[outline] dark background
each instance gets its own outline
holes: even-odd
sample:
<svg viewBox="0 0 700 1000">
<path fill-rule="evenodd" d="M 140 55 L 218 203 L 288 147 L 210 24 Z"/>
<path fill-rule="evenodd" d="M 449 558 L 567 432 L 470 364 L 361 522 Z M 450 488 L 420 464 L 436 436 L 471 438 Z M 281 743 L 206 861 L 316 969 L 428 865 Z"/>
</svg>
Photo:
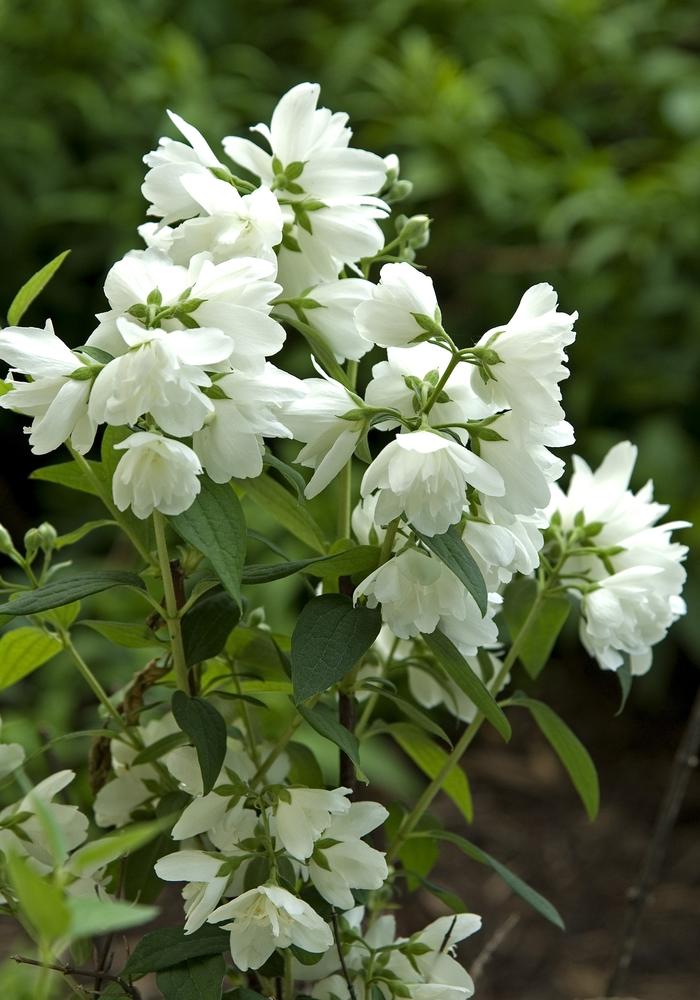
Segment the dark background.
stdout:
<svg viewBox="0 0 700 1000">
<path fill-rule="evenodd" d="M 42 325 L 47 315 L 69 344 L 83 344 L 103 303 L 102 282 L 111 263 L 139 241 L 134 229 L 144 218 L 141 157 L 169 127 L 166 106 L 196 124 L 211 142 L 268 117 L 279 94 L 302 79 L 318 80 L 325 105 L 350 112 L 357 144 L 384 154 L 395 151 L 416 189 L 407 208 L 433 217 L 433 240 L 421 258 L 435 280 L 449 330 L 466 344 L 509 316 L 526 286 L 545 279 L 556 285 L 564 310 L 581 312 L 564 403 L 577 432 L 577 452 L 596 463 L 612 443 L 629 436 L 641 449 L 634 485 L 653 475 L 658 498 L 671 504 L 674 517 L 699 521 L 697 405 L 700 216 L 700 20 L 695 3 L 666 0 L 393 0 L 291 4 L 276 0 L 102 0 L 0 2 L 0 216 L 0 314 L 29 275 L 66 247 L 73 254 L 23 322 Z M 539 758 L 527 729 L 507 752 L 482 740 L 472 765 L 479 780 L 474 838 L 555 897 L 573 932 L 567 939 L 526 915 L 485 971 L 478 995 L 494 1000 L 572 1000 L 600 993 L 619 932 L 626 888 L 633 879 L 670 761 L 697 684 L 700 643 L 697 560 L 690 554 L 687 595 L 691 612 L 657 653 L 652 673 L 636 684 L 623 720 L 615 719 L 616 687 L 569 640 L 539 689 L 583 736 L 601 770 L 604 806 L 597 827 L 589 828 L 565 782 Z M 692 928 L 698 928 L 698 852 L 690 833 L 699 813 L 695 786 L 677 829 L 663 886 L 648 916 L 634 988 L 643 1000 L 689 1000 L 700 993 Z M 3 412 L 0 520 L 17 535 L 47 516 L 62 528 L 73 527 L 90 507 L 83 497 L 25 481 L 34 465 L 17 419 Z M 29 705 L 49 733 L 77 723 L 69 670 L 56 662 L 9 695 L 3 713 L 21 729 Z M 463 876 L 492 931 L 513 904 L 484 897 L 482 871 Z M 292 587 L 275 590 L 282 622 L 299 599 Z M 103 676 L 122 675 L 131 663 L 112 663 L 101 644 Z M 286 363 L 303 366 L 303 349 L 291 344 Z M 84 549 L 95 560 L 104 556 L 97 541 Z M 560 873 L 546 851 L 565 859 Z M 321 518 L 330 512 L 331 498 L 321 502 Z M 464 863 L 455 858 L 448 882 Z M 683 533 L 691 546 L 698 529 Z"/>
</svg>

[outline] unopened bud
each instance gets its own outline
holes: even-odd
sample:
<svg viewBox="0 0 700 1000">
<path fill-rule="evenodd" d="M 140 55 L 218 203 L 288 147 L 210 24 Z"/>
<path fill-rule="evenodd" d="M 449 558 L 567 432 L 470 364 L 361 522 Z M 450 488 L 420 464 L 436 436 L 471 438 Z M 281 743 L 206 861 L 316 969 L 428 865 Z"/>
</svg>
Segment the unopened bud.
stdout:
<svg viewBox="0 0 700 1000">
<path fill-rule="evenodd" d="M 55 528 L 49 522 L 43 522 L 36 530 L 39 540 L 39 546 L 45 551 L 51 551 L 55 546 L 58 536 Z"/>
<path fill-rule="evenodd" d="M 8 554 L 14 551 L 14 546 L 9 531 L 4 526 L 0 525 L 0 553 Z"/>
<path fill-rule="evenodd" d="M 416 250 L 424 247 L 428 244 L 430 237 L 430 227 L 431 221 L 429 217 L 421 214 L 413 216 L 406 221 L 399 234 L 400 239 Z"/>
<path fill-rule="evenodd" d="M 400 162 L 398 156 L 393 153 L 384 157 L 384 162 L 386 169 L 386 186 L 393 185 L 398 178 L 400 171 Z"/>
<path fill-rule="evenodd" d="M 31 528 L 24 534 L 24 546 L 27 559 L 31 562 L 41 547 L 41 538 L 37 528 Z"/>
</svg>

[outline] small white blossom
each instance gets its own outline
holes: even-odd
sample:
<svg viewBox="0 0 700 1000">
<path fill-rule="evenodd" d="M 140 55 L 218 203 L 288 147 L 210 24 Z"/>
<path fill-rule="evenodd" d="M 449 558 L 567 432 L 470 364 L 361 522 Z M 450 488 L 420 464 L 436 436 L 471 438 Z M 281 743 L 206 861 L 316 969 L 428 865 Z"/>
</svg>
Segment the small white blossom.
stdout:
<svg viewBox="0 0 700 1000">
<path fill-rule="evenodd" d="M 361 839 L 385 821 L 388 816 L 387 810 L 377 802 L 353 802 L 344 814 L 334 816 L 308 863 L 310 878 L 319 893 L 331 904 L 343 910 L 347 910 L 356 904 L 351 889 L 375 890 L 382 886 L 389 873 L 384 854 L 369 846 Z"/>
<path fill-rule="evenodd" d="M 372 348 L 372 344 L 359 334 L 354 316 L 358 305 L 371 297 L 374 286 L 371 282 L 360 278 L 345 278 L 319 285 L 305 293 L 304 299 L 313 300 L 320 307 L 307 310 L 307 322 L 317 330 L 329 346 L 338 361 L 343 362 L 347 359 L 358 361 Z"/>
<path fill-rule="evenodd" d="M 380 281 L 374 288 L 372 298 L 358 306 L 355 317 L 359 332 L 368 341 L 383 347 L 403 347 L 426 332 L 416 319 L 416 315 L 425 316 L 432 322 L 439 322 L 439 310 L 432 281 L 429 277 L 407 262 L 385 264 L 380 270 Z"/>
<path fill-rule="evenodd" d="M 315 843 L 331 824 L 333 816 L 347 813 L 351 807 L 347 797 L 352 791 L 347 788 L 339 788 L 332 791 L 313 788 L 290 788 L 280 797 L 275 812 L 275 828 L 278 839 L 288 853 L 298 860 L 306 860 L 313 852 Z"/>
<path fill-rule="evenodd" d="M 223 925 L 224 929 L 231 931 L 230 942 L 231 953 L 235 966 L 241 971 L 260 968 L 276 948 L 284 949 L 294 945 L 308 952 L 317 953 L 326 951 L 334 942 L 330 928 L 311 906 L 288 891 L 274 885 L 262 885 L 245 892 L 234 900 L 220 907 L 210 914 L 208 921 L 214 924 L 226 920 L 232 921 Z"/>
<path fill-rule="evenodd" d="M 55 802 L 53 798 L 75 779 L 75 771 L 63 770 L 50 776 L 39 783 L 17 803 L 6 807 L 0 813 L 0 853 L 14 852 L 31 859 L 36 869 L 44 873 L 50 871 L 59 860 L 54 855 L 54 843 L 49 824 L 60 831 L 60 838 L 65 852 L 70 852 L 87 838 L 88 820 L 77 807 Z M 22 813 L 27 815 L 16 827 L 3 828 L 3 824 Z"/>
<path fill-rule="evenodd" d="M 131 507 L 135 515 L 142 519 L 149 517 L 154 510 L 170 515 L 181 513 L 191 506 L 200 490 L 199 476 L 202 472 L 201 464 L 193 450 L 182 443 L 151 432 L 136 432 L 114 447 L 118 450 L 123 450 L 127 453 L 120 459 L 113 476 L 113 494 L 115 503 L 120 511 Z"/>
</svg>

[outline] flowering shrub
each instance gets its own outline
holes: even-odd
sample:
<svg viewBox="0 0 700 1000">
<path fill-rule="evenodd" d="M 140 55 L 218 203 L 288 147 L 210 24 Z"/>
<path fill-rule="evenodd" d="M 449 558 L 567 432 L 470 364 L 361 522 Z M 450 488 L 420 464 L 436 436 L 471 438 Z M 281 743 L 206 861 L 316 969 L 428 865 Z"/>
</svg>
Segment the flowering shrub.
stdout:
<svg viewBox="0 0 700 1000">
<path fill-rule="evenodd" d="M 458 765 L 485 721 L 508 741 L 514 707 L 528 710 L 566 767 L 590 817 L 599 805 L 596 771 L 584 746 L 549 706 L 505 688 L 516 669 L 539 675 L 567 618 L 577 617 L 582 644 L 604 669 L 618 672 L 624 699 L 633 676 L 649 670 L 653 647 L 683 612 L 684 547 L 670 538 L 681 522 L 657 523 L 666 512 L 647 486 L 635 495 L 628 489 L 636 452 L 629 442 L 614 447 L 596 473 L 578 459 L 567 495 L 557 487 L 564 463 L 552 450 L 574 442 L 560 393 L 577 314 L 560 311 L 555 290 L 544 282 L 525 291 L 512 316 L 463 348 L 450 336 L 430 279 L 414 262 L 431 229 L 427 217 L 389 216 L 410 189 L 395 160 L 351 147 L 347 116 L 318 107 L 319 87 L 302 83 L 284 96 L 256 138 L 226 137 L 219 157 L 192 125 L 171 114 L 180 139 L 165 138 L 147 157 L 143 192 L 154 220 L 139 228 L 147 249 L 133 250 L 113 266 L 105 281 L 107 308 L 86 344 L 71 350 L 53 331 L 16 325 L 61 260 L 52 262 L 18 293 L 0 336 L 0 356 L 9 366 L 0 405 L 28 417 L 29 446 L 39 456 L 66 445 L 71 459 L 42 469 L 42 478 L 101 498 L 107 516 L 60 537 L 48 523 L 30 531 L 19 548 L 3 529 L 1 550 L 23 575 L 3 580 L 0 686 L 16 683 L 60 653 L 66 653 L 98 701 L 88 773 L 94 795 L 91 818 L 56 799 L 76 775 L 64 769 L 31 786 L 19 744 L 0 745 L 0 772 L 19 797 L 0 814 L 1 903 L 37 942 L 40 996 L 51 997 L 62 975 L 76 994 L 115 997 L 139 997 L 138 980 L 152 971 L 166 999 L 312 995 L 317 1000 L 470 997 L 473 981 L 453 956 L 456 945 L 481 927 L 459 899 L 428 882 L 436 841 L 449 840 L 475 861 L 490 866 L 545 918 L 562 925 L 554 906 L 469 840 L 443 830 L 428 810 L 443 790 L 471 820 L 470 790 Z M 395 741 L 428 779 L 413 807 L 370 800 L 362 767 L 362 743 L 378 735 Z M 114 644 L 151 650 L 152 658 L 120 692 L 107 692 L 73 641 L 80 624 Z M 315 582 L 291 636 L 273 634 L 243 588 L 296 575 Z M 246 522 L 241 500 L 264 508 L 311 553 L 303 559 L 263 563 L 246 562 Z M 107 526 L 121 531 L 133 546 L 133 568 L 77 572 L 56 555 L 89 532 Z M 127 958 L 113 955 L 113 934 L 148 923 L 165 882 L 181 883 L 184 915 L 179 925 L 143 934 Z M 394 912 L 423 883 L 454 911 L 407 938 L 398 932 Z M 81 618 L 82 601 L 115 586 L 129 588 L 144 604 L 141 622 Z M 301 380 L 271 363 L 289 336 L 306 340 L 316 375 Z M 337 749 L 340 780 L 326 781 L 313 752 L 298 738 L 303 726 Z M 338 536 L 328 541 L 306 502 L 328 488 L 337 498 Z M 271 737 L 261 724 L 270 698 L 288 695 L 287 728 Z M 269 450 L 273 438 L 296 439 L 307 479 Z M 453 746 L 431 710 L 438 705 L 466 724 Z M 383 349 L 365 386 L 358 381 L 358 362 L 375 348 Z M 355 458 L 367 466 L 355 496 Z M 101 459 L 86 458 L 101 433 Z"/>
</svg>

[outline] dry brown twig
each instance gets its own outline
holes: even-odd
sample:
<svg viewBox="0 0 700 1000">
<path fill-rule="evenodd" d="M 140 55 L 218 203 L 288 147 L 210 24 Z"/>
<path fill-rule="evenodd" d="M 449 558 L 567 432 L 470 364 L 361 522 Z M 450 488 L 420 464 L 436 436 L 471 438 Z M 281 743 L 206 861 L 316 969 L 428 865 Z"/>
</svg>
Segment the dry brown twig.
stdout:
<svg viewBox="0 0 700 1000">
<path fill-rule="evenodd" d="M 482 974 L 495 953 L 504 942 L 517 925 L 520 919 L 519 914 L 511 913 L 503 923 L 486 942 L 484 947 L 478 955 L 471 966 L 470 973 L 472 979 L 476 982 Z"/>
</svg>

